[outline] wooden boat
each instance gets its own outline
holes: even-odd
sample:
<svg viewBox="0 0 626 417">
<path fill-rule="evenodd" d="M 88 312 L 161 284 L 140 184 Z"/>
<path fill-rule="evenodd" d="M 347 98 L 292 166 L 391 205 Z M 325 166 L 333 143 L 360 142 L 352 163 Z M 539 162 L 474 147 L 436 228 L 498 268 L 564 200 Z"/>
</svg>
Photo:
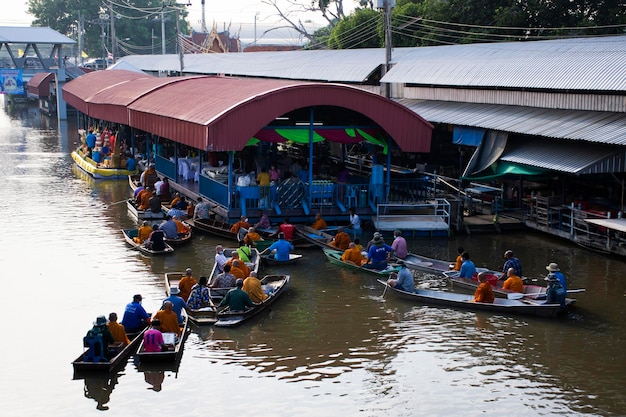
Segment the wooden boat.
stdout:
<svg viewBox="0 0 626 417">
<path fill-rule="evenodd" d="M 88 360 L 90 347 L 86 350 L 72 362 L 75 374 L 84 373 L 109 373 L 114 371 L 124 365 L 128 359 L 136 350 L 142 339 L 145 329 L 144 329 L 137 333 L 127 334 L 130 341 L 128 345 L 119 347 L 120 344 L 116 344 L 115 347 L 109 346 L 109 349 L 113 348 L 117 350 L 116 354 L 108 360 L 95 362 L 95 361 Z"/>
<path fill-rule="evenodd" d="M 235 241 L 238 241 L 237 233 L 230 231 L 232 226 L 231 224 L 214 219 L 211 218 L 207 219 L 202 219 L 199 218 L 195 219 L 188 219 L 187 222 L 195 229 L 199 231 L 228 239 Z M 261 234 L 262 237 L 266 237 L 264 236 Z"/>
<path fill-rule="evenodd" d="M 139 220 L 156 220 L 165 219 L 166 214 L 163 209 L 160 211 L 155 213 L 148 209 L 144 210 L 140 209 L 138 205 L 133 198 L 127 199 L 127 205 L 129 213 Z"/>
<path fill-rule="evenodd" d="M 416 254 L 410 252 L 403 260 L 407 268 L 419 271 L 437 274 L 440 274 L 445 272 L 450 271 L 450 266 L 453 262 L 431 258 Z M 399 260 L 399 258 L 394 257 L 395 262 Z"/>
<path fill-rule="evenodd" d="M 182 245 L 190 242 L 192 237 L 192 229 L 190 225 L 186 222 L 184 220 L 183 222 L 188 228 L 189 226 L 189 230 L 187 233 L 183 234 L 179 234 L 177 238 L 165 238 L 165 242 L 171 246 L 180 246 Z"/>
<path fill-rule="evenodd" d="M 538 301 L 525 299 L 516 300 L 503 298 L 496 298 L 493 303 L 481 303 L 473 301 L 473 295 L 452 292 L 418 289 L 413 293 L 403 291 L 387 285 L 387 282 L 379 279 L 378 282 L 385 286 L 385 291 L 390 292 L 399 297 L 404 299 L 423 304 L 428 304 L 447 307 L 466 309 L 476 311 L 486 311 L 501 314 L 518 314 L 545 317 L 553 317 L 567 311 L 558 304 L 546 304 L 542 301 Z"/>
<path fill-rule="evenodd" d="M 127 243 L 134 249 L 138 250 L 143 253 L 147 255 L 160 255 L 173 253 L 175 249 L 166 242 L 165 245 L 165 249 L 159 251 L 151 249 L 145 246 L 134 241 L 133 238 L 137 236 L 137 229 L 123 229 L 122 232 Z"/>
<path fill-rule="evenodd" d="M 121 179 L 125 178 L 129 175 L 134 175 L 137 171 L 131 171 L 119 168 L 109 168 L 98 164 L 90 158 L 86 156 L 79 150 L 76 150 L 71 153 L 72 158 L 77 166 L 82 170 L 91 176 L 96 179 Z"/>
<path fill-rule="evenodd" d="M 333 250 L 337 250 L 337 248 L 329 244 L 334 240 L 334 236 L 330 234 L 320 230 L 315 229 L 309 226 L 303 225 L 295 225 L 297 234 L 309 242 L 316 246 Z"/>
<path fill-rule="evenodd" d="M 219 327 L 232 327 L 238 325 L 247 320 L 255 316 L 267 308 L 276 301 L 281 294 L 287 290 L 290 279 L 290 275 L 269 275 L 264 277 L 260 280 L 265 291 L 269 294 L 268 298 L 261 303 L 242 312 L 235 312 L 231 311 L 227 308 L 218 312 L 218 321 L 214 324 Z"/>
<path fill-rule="evenodd" d="M 304 255 L 290 253 L 289 256 L 289 260 L 281 261 L 275 259 L 273 254 L 265 254 L 260 256 L 264 263 L 268 265 L 281 265 L 290 264 L 296 262 L 301 259 Z"/>
<path fill-rule="evenodd" d="M 137 352 L 138 359 L 142 363 L 167 362 L 172 362 L 179 361 L 182 355 L 184 342 L 187 336 L 189 329 L 188 325 L 189 319 L 187 313 L 183 310 L 182 314 L 183 318 L 183 322 L 181 325 L 182 331 L 180 336 L 177 336 L 173 333 L 163 333 L 166 344 L 172 345 L 166 351 L 156 352 L 146 352 L 144 349 L 144 344 L 142 339 Z"/>
<path fill-rule="evenodd" d="M 189 319 L 197 325 L 213 325 L 217 320 L 217 311 L 214 305 L 199 309 L 187 309 Z M 185 274 L 181 272 L 171 272 L 165 274 L 165 281 L 166 293 L 169 297 L 169 289 L 172 287 L 178 287 L 178 283 Z M 215 301 L 219 302 L 222 298 L 220 297 Z"/>
<path fill-rule="evenodd" d="M 381 271 L 370 269 L 365 268 L 358 266 L 351 262 L 344 262 L 341 258 L 343 251 L 338 250 L 334 249 L 328 249 L 324 248 L 323 251 L 327 259 L 333 264 L 358 271 L 364 272 L 375 275 L 384 277 L 388 277 L 391 273 L 398 272 L 400 268 L 396 266 L 389 267 L 386 269 Z"/>
</svg>

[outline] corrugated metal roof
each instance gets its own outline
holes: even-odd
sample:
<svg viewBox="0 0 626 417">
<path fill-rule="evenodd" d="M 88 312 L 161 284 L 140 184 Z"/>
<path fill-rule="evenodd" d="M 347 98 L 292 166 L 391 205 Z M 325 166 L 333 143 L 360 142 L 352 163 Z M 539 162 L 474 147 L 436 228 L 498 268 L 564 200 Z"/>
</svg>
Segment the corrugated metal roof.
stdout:
<svg viewBox="0 0 626 417">
<path fill-rule="evenodd" d="M 432 123 L 445 123 L 463 126 L 471 126 L 530 135 L 577 140 L 582 140 L 599 143 L 615 145 L 626 145 L 626 115 L 622 113 L 596 112 L 572 110 L 559 110 L 513 106 L 418 100 L 406 99 L 399 99 L 399 103 L 407 107 Z"/>
<path fill-rule="evenodd" d="M 55 81 L 55 74 L 47 72 L 40 72 L 35 74 L 27 83 L 27 89 L 29 93 L 36 95 L 40 97 L 48 97 L 50 93 L 50 83 Z"/>
<path fill-rule="evenodd" d="M 624 151 L 618 151 L 614 148 L 582 143 L 573 144 L 569 143 L 560 143 L 556 141 L 537 140 L 518 143 L 506 148 L 499 160 L 532 166 L 580 175 L 582 174 L 619 172 L 623 169 L 624 161 Z"/>
<path fill-rule="evenodd" d="M 184 72 L 190 73 L 273 78 L 320 81 L 337 82 L 350 82 L 359 83 L 363 82 L 385 62 L 385 49 L 360 49 L 356 50 L 310 50 L 268 52 L 196 54 L 186 54 L 184 58 Z M 180 71 L 179 55 L 144 55 L 142 56 L 128 56 L 121 59 L 145 71 Z"/>
<path fill-rule="evenodd" d="M 393 57 L 393 68 L 383 77 L 382 82 L 427 85 L 475 87 L 525 88 L 538 89 L 614 91 L 626 91 L 626 36 L 519 42 L 511 42 L 411 48 Z"/>
<path fill-rule="evenodd" d="M 0 43 L 10 43 L 53 44 L 74 44 L 77 42 L 48 27 L 16 27 L 0 26 Z"/>
</svg>

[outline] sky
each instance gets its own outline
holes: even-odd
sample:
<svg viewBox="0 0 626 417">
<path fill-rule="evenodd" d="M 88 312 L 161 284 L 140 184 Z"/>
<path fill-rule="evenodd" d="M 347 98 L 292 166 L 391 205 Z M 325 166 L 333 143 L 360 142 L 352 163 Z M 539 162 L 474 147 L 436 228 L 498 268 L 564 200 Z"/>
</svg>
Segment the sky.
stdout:
<svg viewBox="0 0 626 417">
<path fill-rule="evenodd" d="M 231 23 L 231 31 L 238 31 L 241 26 L 241 38 L 247 37 L 254 38 L 255 18 L 257 36 L 262 39 L 264 30 L 281 25 L 280 21 L 274 8 L 261 3 L 261 0 L 205 0 L 205 20 L 209 30 L 215 21 L 219 32 L 226 26 Z M 0 26 L 30 26 L 33 17 L 27 13 L 27 0 L 2 0 L 10 4 L 4 7 L 0 17 Z M 189 13 L 188 20 L 192 27 L 197 30 L 201 29 L 202 11 L 201 0 L 191 0 L 191 5 L 187 7 Z M 325 26 L 325 21 L 320 14 L 303 14 L 294 16 L 295 20 L 310 21 L 314 28 L 319 28 Z M 347 14 L 352 10 L 356 0 L 344 0 L 344 9 Z M 284 11 L 289 10 L 289 2 L 285 0 L 276 0 Z M 278 32 L 274 32 L 265 36 L 274 38 L 282 35 Z M 178 0 L 178 4 L 185 4 L 185 0 Z M 305 4 L 311 0 L 299 0 Z M 113 0 L 116 2 L 124 0 Z"/>
</svg>

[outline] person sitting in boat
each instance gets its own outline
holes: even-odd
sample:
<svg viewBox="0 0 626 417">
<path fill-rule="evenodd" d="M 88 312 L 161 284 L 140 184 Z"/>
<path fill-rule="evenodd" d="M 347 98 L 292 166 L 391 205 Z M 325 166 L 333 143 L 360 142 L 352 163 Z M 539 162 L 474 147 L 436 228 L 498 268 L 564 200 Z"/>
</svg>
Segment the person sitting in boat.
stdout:
<svg viewBox="0 0 626 417">
<path fill-rule="evenodd" d="M 259 229 L 263 230 L 264 229 L 266 230 L 271 228 L 271 223 L 267 214 L 266 213 L 262 213 L 261 217 L 259 221 L 259 222 L 254 225 L 255 229 Z"/>
<path fill-rule="evenodd" d="M 159 225 L 159 229 L 164 232 L 167 239 L 174 239 L 178 238 L 178 228 L 174 220 L 171 215 L 167 215 L 165 221 Z"/>
<path fill-rule="evenodd" d="M 142 298 L 141 294 L 134 294 L 132 302 L 126 305 L 121 325 L 122 324 L 128 333 L 135 333 L 141 331 L 151 321 L 150 316 L 145 310 L 141 304 L 142 302 Z"/>
<path fill-rule="evenodd" d="M 184 236 L 188 234 L 191 230 L 191 228 L 181 221 L 179 217 L 173 215 L 172 219 L 176 225 L 177 229 L 178 236 Z"/>
<path fill-rule="evenodd" d="M 211 208 L 208 202 L 206 202 L 201 198 L 203 197 L 198 197 L 197 199 L 197 203 L 194 210 L 193 219 L 209 219 L 210 217 L 210 212 Z"/>
<path fill-rule="evenodd" d="M 520 293 L 524 293 L 524 285 L 523 281 L 521 277 L 517 276 L 514 268 L 509 268 L 507 274 L 508 278 L 504 282 L 502 288 L 513 292 Z"/>
<path fill-rule="evenodd" d="M 390 256 L 394 256 L 400 259 L 405 259 L 408 254 L 408 251 L 406 239 L 402 235 L 401 230 L 394 230 L 394 239 L 391 246 L 394 249 Z"/>
<path fill-rule="evenodd" d="M 169 204 L 171 208 L 175 208 L 176 204 L 181 201 L 182 197 L 180 193 L 179 192 L 175 192 L 173 197 Z M 186 211 L 186 204 L 184 208 Z"/>
<path fill-rule="evenodd" d="M 257 304 L 262 302 L 268 298 L 268 295 L 263 291 L 261 282 L 257 277 L 257 273 L 253 271 L 243 282 L 243 286 L 242 288 L 249 296 L 252 301 Z"/>
<path fill-rule="evenodd" d="M 328 228 L 326 221 L 322 217 L 321 213 L 316 213 L 315 218 L 315 220 L 311 226 L 311 228 L 318 230 L 323 230 Z"/>
<path fill-rule="evenodd" d="M 196 310 L 202 308 L 208 307 L 211 303 L 210 296 L 210 291 L 208 287 L 208 278 L 205 276 L 201 276 L 198 283 L 194 285 L 191 291 L 187 304 L 190 309 Z"/>
<path fill-rule="evenodd" d="M 139 192 L 138 198 L 140 198 L 139 203 L 139 207 L 137 207 L 141 210 L 148 210 L 150 207 L 150 199 L 152 198 L 153 192 L 152 188 L 149 186 L 145 188 L 145 190 L 140 193 Z"/>
<path fill-rule="evenodd" d="M 291 224 L 289 218 L 285 216 L 283 223 L 279 226 L 277 231 L 274 233 L 278 236 L 281 232 L 284 236 L 284 239 L 288 240 L 286 241 L 291 241 L 293 238 L 295 230 L 295 225 Z"/>
<path fill-rule="evenodd" d="M 174 333 L 180 337 L 181 329 L 178 323 L 179 323 L 177 314 L 173 310 L 173 303 L 170 301 L 165 301 L 162 306 L 161 310 L 158 311 L 154 316 L 154 320 L 160 320 L 161 324 L 160 330 L 165 333 Z"/>
<path fill-rule="evenodd" d="M 107 326 L 107 318 L 103 315 L 97 317 L 96 321 L 94 321 L 92 329 L 87 332 L 87 336 L 101 336 L 103 341 L 103 346 L 104 352 L 94 352 L 94 355 L 98 355 L 102 353 L 108 358 L 111 356 L 108 350 L 108 345 L 114 343 L 115 339 L 109 330 Z"/>
<path fill-rule="evenodd" d="M 239 246 L 236 251 L 236 252 L 241 260 L 246 263 L 251 263 L 252 255 L 252 251 L 250 247 L 245 244 L 243 240 L 239 242 Z"/>
<path fill-rule="evenodd" d="M 161 207 L 162 203 L 161 199 L 154 191 L 148 201 L 149 208 L 152 213 L 160 213 L 162 209 Z"/>
<path fill-rule="evenodd" d="M 138 228 L 136 237 L 133 237 L 133 241 L 137 243 L 142 244 L 147 240 L 152 232 L 152 227 L 147 223 L 149 222 L 145 220 L 141 223 L 143 224 Z"/>
<path fill-rule="evenodd" d="M 102 161 L 103 163 L 103 158 L 102 149 L 99 147 L 95 147 L 93 150 L 92 155 L 92 159 L 95 163 L 99 165 Z"/>
<path fill-rule="evenodd" d="M 172 217 L 176 218 L 183 219 L 188 217 L 187 206 L 188 208 L 188 203 L 184 196 L 182 197 L 177 197 L 171 201 L 177 200 L 174 204 L 170 203 L 170 209 L 169 213 Z"/>
<path fill-rule="evenodd" d="M 151 328 L 146 331 L 143 336 L 143 344 L 145 352 L 162 352 L 165 348 L 165 344 L 163 336 L 160 330 L 161 323 L 158 319 L 154 319 L 151 324 Z"/>
<path fill-rule="evenodd" d="M 188 308 L 186 301 L 180 296 L 180 292 L 179 287 L 173 286 L 169 288 L 169 296 L 163 300 L 163 304 L 166 302 L 171 302 L 173 309 L 177 316 L 178 322 L 180 325 L 183 321 L 182 310 Z"/>
<path fill-rule="evenodd" d="M 374 232 L 373 237 L 368 243 L 366 248 L 366 252 L 368 252 L 370 248 L 374 245 L 374 240 L 378 238 L 381 238 L 384 244 L 384 240 L 381 233 L 379 232 Z"/>
<path fill-rule="evenodd" d="M 387 265 L 387 261 L 390 253 L 393 251 L 392 247 L 384 243 L 382 237 L 374 237 L 374 243 L 371 247 L 368 252 L 368 260 L 363 266 L 364 268 L 369 269 L 378 270 L 378 271 L 386 269 Z"/>
<path fill-rule="evenodd" d="M 330 245 L 337 248 L 338 250 L 342 250 L 344 251 L 349 248 L 350 242 L 351 244 L 351 239 L 349 234 L 345 232 L 343 227 L 339 226 L 337 229 L 337 233 L 334 238 L 329 244 Z"/>
<path fill-rule="evenodd" d="M 563 289 L 567 292 L 567 289 L 566 278 L 562 272 L 561 272 L 559 267 L 557 263 L 551 262 L 550 264 L 546 266 L 546 269 L 549 273 L 548 277 L 546 277 L 546 281 L 551 273 L 552 274 L 556 277 L 560 284 Z"/>
<path fill-rule="evenodd" d="M 117 314 L 114 312 L 109 313 L 109 320 L 107 326 L 114 339 L 115 342 L 120 342 L 125 346 L 129 344 L 130 342 L 123 325 L 117 322 L 118 318 Z"/>
<path fill-rule="evenodd" d="M 479 284 L 475 291 L 473 301 L 476 302 L 489 303 L 493 303 L 495 298 L 491 285 L 487 280 L 487 276 L 485 272 L 480 272 L 478 275 Z"/>
<path fill-rule="evenodd" d="M 231 226 L 229 232 L 237 234 L 237 239 L 238 241 L 242 241 L 251 225 L 250 224 L 245 216 L 241 216 L 240 220 Z"/>
<path fill-rule="evenodd" d="M 140 182 L 146 187 L 153 187 L 158 178 L 157 175 L 156 170 L 154 166 L 154 163 L 150 163 L 147 168 L 143 171 L 140 177 Z"/>
<path fill-rule="evenodd" d="M 262 241 L 263 239 L 256 231 L 255 227 L 250 227 L 247 234 L 246 234 L 244 238 L 243 243 L 251 247 L 255 246 L 257 241 Z"/>
<path fill-rule="evenodd" d="M 224 306 L 228 306 L 230 311 L 245 311 L 246 308 L 255 306 L 249 295 L 242 289 L 243 285 L 243 279 L 236 279 L 236 287 L 228 291 L 225 297 L 221 301 L 218 307 Z"/>
<path fill-rule="evenodd" d="M 186 268 L 185 274 L 180 280 L 178 284 L 179 294 L 178 294 L 182 299 L 186 301 L 188 300 L 193 287 L 197 284 L 197 280 L 193 277 L 192 268 Z"/>
<path fill-rule="evenodd" d="M 218 272 L 220 273 L 224 272 L 224 267 L 228 260 L 224 254 L 224 250 L 222 246 L 223 245 L 217 245 L 216 248 L 215 262 L 217 269 Z"/>
<path fill-rule="evenodd" d="M 464 248 L 462 247 L 458 247 L 457 250 L 457 256 L 454 264 L 450 266 L 452 270 L 459 271 L 460 271 L 463 262 L 462 255 L 464 252 Z"/>
<path fill-rule="evenodd" d="M 133 195 L 133 199 L 136 203 L 140 203 L 140 200 L 141 202 L 139 195 L 146 189 L 141 185 L 140 185 L 134 190 Z"/>
<path fill-rule="evenodd" d="M 399 272 L 391 275 L 395 275 L 387 281 L 387 284 L 399 290 L 411 293 L 415 293 L 415 285 L 414 278 L 410 271 L 406 267 L 404 260 L 400 260 L 396 263 L 400 268 Z"/>
<path fill-rule="evenodd" d="M 231 268 L 230 272 L 235 278 L 239 278 L 244 279 L 249 275 L 250 271 L 250 270 L 244 262 L 243 262 L 239 259 L 233 260 L 231 259 L 232 262 L 229 264 Z"/>
<path fill-rule="evenodd" d="M 507 250 L 504 254 L 505 261 L 503 267 L 503 272 L 499 279 L 502 280 L 506 279 L 509 268 L 514 268 L 517 276 L 522 277 L 522 268 L 520 260 L 516 257 L 514 255 L 512 250 Z"/>
<path fill-rule="evenodd" d="M 464 252 L 462 255 L 462 260 L 463 260 L 459 274 L 459 278 L 463 278 L 472 279 L 476 272 L 476 268 L 474 263 L 470 260 L 470 256 L 469 252 Z"/>
<path fill-rule="evenodd" d="M 345 262 L 350 262 L 358 266 L 362 265 L 365 259 L 360 249 L 356 246 L 355 242 L 350 242 L 348 247 L 341 256 L 341 260 Z"/>
<path fill-rule="evenodd" d="M 263 253 L 269 252 L 274 254 L 274 259 L 278 261 L 288 261 L 290 258 L 290 252 L 294 250 L 293 246 L 290 242 L 285 239 L 285 234 L 281 232 L 282 233 L 278 233 L 278 240 L 271 245 L 262 252 Z"/>
<path fill-rule="evenodd" d="M 163 231 L 159 229 L 159 225 L 155 224 L 152 226 L 153 230 L 148 239 L 143 243 L 146 247 L 154 251 L 161 251 L 165 249 L 165 240 L 164 242 L 165 235 Z"/>
<path fill-rule="evenodd" d="M 157 176 L 157 179 L 154 185 L 154 189 L 156 194 L 160 196 L 161 196 L 161 187 L 163 184 L 163 180 L 161 177 Z"/>
<path fill-rule="evenodd" d="M 235 286 L 237 278 L 231 274 L 231 265 L 229 264 L 224 265 L 224 270 L 221 274 L 217 275 L 214 280 L 210 285 L 211 288 L 231 288 Z"/>
<path fill-rule="evenodd" d="M 566 299 L 567 291 L 563 288 L 558 279 L 554 273 L 549 273 L 546 279 L 548 282 L 548 286 L 546 290 L 546 304 L 560 304 L 561 307 L 564 308 Z"/>
</svg>

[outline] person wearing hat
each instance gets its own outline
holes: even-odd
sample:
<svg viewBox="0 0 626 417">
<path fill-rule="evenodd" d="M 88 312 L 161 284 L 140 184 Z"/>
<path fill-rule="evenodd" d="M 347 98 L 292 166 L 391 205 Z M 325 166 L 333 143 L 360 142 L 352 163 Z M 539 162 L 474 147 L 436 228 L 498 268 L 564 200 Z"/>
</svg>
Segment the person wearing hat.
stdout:
<svg viewBox="0 0 626 417">
<path fill-rule="evenodd" d="M 363 266 L 363 268 L 377 270 L 384 270 L 387 266 L 387 261 L 391 252 L 394 251 L 392 247 L 384 243 L 384 242 L 381 236 L 376 236 L 373 240 L 373 244 L 370 248 L 368 252 L 368 260 Z"/>
<path fill-rule="evenodd" d="M 562 288 L 567 292 L 567 289 L 566 278 L 562 272 L 561 272 L 559 267 L 557 263 L 551 262 L 550 264 L 546 266 L 546 269 L 549 273 L 547 277 L 546 276 L 546 280 L 549 280 L 550 274 L 554 275 L 554 276 L 559 282 Z"/>
<path fill-rule="evenodd" d="M 186 268 L 185 275 L 181 279 L 178 284 L 178 288 L 179 292 L 178 296 L 184 300 L 184 301 L 188 301 L 192 288 L 197 284 L 197 280 L 193 277 L 192 268 Z"/>
<path fill-rule="evenodd" d="M 152 232 L 152 228 L 145 219 L 142 223 L 142 225 L 138 228 L 136 237 L 133 237 L 133 239 L 136 243 L 143 244 L 149 237 Z"/>
<path fill-rule="evenodd" d="M 164 350 L 165 344 L 163 336 L 160 330 L 161 323 L 158 319 L 154 319 L 151 324 L 151 328 L 146 331 L 143 336 L 144 348 L 144 352 L 160 352 Z"/>
<path fill-rule="evenodd" d="M 146 325 L 150 323 L 150 317 L 141 304 L 142 302 L 142 296 L 139 294 L 134 294 L 132 302 L 126 305 L 122 321 L 121 323 L 128 333 L 135 333 L 141 331 Z"/>
<path fill-rule="evenodd" d="M 107 326 L 107 321 L 106 316 L 102 315 L 97 317 L 93 323 L 93 327 L 87 332 L 87 336 L 98 336 L 102 337 L 103 342 L 104 356 L 108 357 L 110 356 L 107 347 L 110 344 L 115 343 L 115 340 L 113 336 Z M 101 352 L 94 352 L 95 355 L 97 355 Z"/>
<path fill-rule="evenodd" d="M 545 280 L 548 280 L 548 285 L 546 291 L 546 304 L 559 304 L 563 308 L 565 307 L 566 295 L 567 293 L 565 288 L 563 288 L 556 276 L 555 272 L 550 272 Z"/>
<path fill-rule="evenodd" d="M 187 304 L 185 300 L 180 296 L 180 292 L 179 287 L 175 286 L 169 287 L 169 296 L 163 300 L 163 305 L 166 302 L 172 302 L 173 310 L 176 314 L 178 319 L 178 323 L 181 324 L 183 321 L 182 310 L 187 308 Z"/>
<path fill-rule="evenodd" d="M 117 314 L 114 312 L 109 313 L 109 321 L 107 326 L 113 337 L 116 342 L 121 342 L 124 346 L 129 345 L 130 341 L 126 333 L 124 326 L 117 322 L 118 318 Z"/>
<path fill-rule="evenodd" d="M 400 268 L 399 273 L 394 273 L 392 278 L 387 281 L 387 284 L 399 290 L 411 293 L 415 293 L 415 287 L 414 278 L 410 271 L 406 267 L 404 260 L 400 260 L 396 263 Z"/>
<path fill-rule="evenodd" d="M 504 254 L 505 261 L 503 267 L 502 274 L 498 280 L 502 280 L 506 279 L 508 272 L 509 268 L 514 268 L 517 276 L 522 277 L 522 268 L 520 260 L 516 257 L 514 255 L 512 250 L 507 250 Z"/>
<path fill-rule="evenodd" d="M 394 239 L 391 246 L 394 249 L 390 256 L 395 256 L 400 259 L 406 258 L 408 254 L 408 249 L 406 239 L 402 235 L 401 230 L 394 230 Z"/>
<path fill-rule="evenodd" d="M 249 307 L 255 306 L 250 297 L 242 288 L 243 286 L 243 279 L 236 279 L 236 287 L 228 291 L 225 297 L 223 298 L 218 307 L 224 306 L 228 306 L 230 311 L 245 311 Z"/>
<path fill-rule="evenodd" d="M 370 248 L 374 245 L 374 239 L 376 239 L 378 237 L 382 238 L 382 234 L 380 232 L 376 231 L 376 233 L 375 231 L 372 238 L 369 242 L 368 240 L 367 246 L 365 249 L 366 252 L 368 252 Z M 383 241 L 384 243 L 384 238 Z"/>
</svg>

